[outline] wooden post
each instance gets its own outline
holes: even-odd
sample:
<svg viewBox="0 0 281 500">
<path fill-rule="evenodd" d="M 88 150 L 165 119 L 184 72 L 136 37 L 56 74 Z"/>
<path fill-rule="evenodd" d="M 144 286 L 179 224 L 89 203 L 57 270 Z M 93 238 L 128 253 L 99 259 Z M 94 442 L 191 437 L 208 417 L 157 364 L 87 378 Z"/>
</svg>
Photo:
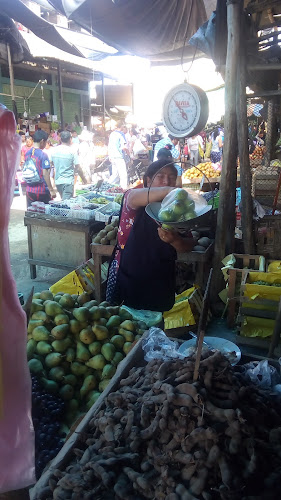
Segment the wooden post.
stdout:
<svg viewBox="0 0 281 500">
<path fill-rule="evenodd" d="M 244 248 L 244 252 L 250 254 L 254 254 L 253 221 L 253 202 L 251 193 L 252 189 L 252 177 L 249 157 L 248 134 L 247 104 L 246 97 L 246 65 L 245 48 L 246 44 L 245 35 L 246 31 L 243 12 L 243 6 L 241 6 L 241 13 L 240 46 L 238 67 L 237 76 L 237 90 L 236 94 L 237 112 L 237 123 L 239 123 L 239 128 L 237 126 L 238 146 L 240 165 L 241 205 L 242 203 L 241 216 L 242 228 Z"/>
<path fill-rule="evenodd" d="M 233 209 L 233 197 L 235 196 L 236 184 L 236 163 L 237 145 L 236 122 L 236 79 L 238 66 L 239 50 L 239 35 L 241 18 L 240 13 L 240 5 L 243 0 L 228 0 L 227 5 L 227 28 L 228 32 L 227 51 L 225 74 L 225 100 L 224 141 L 223 164 L 220 187 L 220 201 L 218 211 L 214 256 L 214 268 L 213 285 L 211 291 L 211 299 L 214 304 L 218 299 L 217 295 L 223 287 L 223 277 L 221 271 L 221 260 L 225 257 L 227 234 L 230 239 L 234 238 L 234 228 L 230 231 L 228 227 L 229 216 L 233 217 L 229 210 L 229 200 L 232 200 L 231 205 L 231 209 Z"/>
<path fill-rule="evenodd" d="M 61 68 L 60 61 L 58 61 L 57 64 L 58 85 L 59 93 L 59 101 L 60 111 L 60 115 L 61 127 L 63 131 L 64 129 L 64 120 L 63 101 L 63 94 L 62 83 Z"/>
</svg>

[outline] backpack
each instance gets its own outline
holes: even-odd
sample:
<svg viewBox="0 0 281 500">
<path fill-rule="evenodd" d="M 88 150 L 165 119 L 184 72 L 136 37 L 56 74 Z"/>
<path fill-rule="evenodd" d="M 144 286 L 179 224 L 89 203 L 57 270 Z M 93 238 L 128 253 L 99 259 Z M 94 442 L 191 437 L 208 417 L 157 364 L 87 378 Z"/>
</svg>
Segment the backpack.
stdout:
<svg viewBox="0 0 281 500">
<path fill-rule="evenodd" d="M 34 156 L 34 154 L 35 148 L 33 148 L 31 156 L 28 157 L 24 164 L 22 174 L 24 181 L 29 185 L 35 185 L 42 182 L 42 181 L 39 175 L 36 165 L 36 160 Z"/>
</svg>

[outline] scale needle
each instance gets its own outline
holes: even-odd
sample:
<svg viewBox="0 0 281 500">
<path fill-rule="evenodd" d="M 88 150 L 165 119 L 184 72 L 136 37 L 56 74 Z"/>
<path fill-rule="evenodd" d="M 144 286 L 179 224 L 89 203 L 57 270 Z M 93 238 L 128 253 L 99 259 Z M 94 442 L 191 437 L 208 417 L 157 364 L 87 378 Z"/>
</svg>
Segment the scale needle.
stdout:
<svg viewBox="0 0 281 500">
<path fill-rule="evenodd" d="M 188 117 L 186 113 L 181 107 L 177 101 L 176 102 L 175 98 L 173 98 L 174 101 L 181 114 L 182 118 L 185 118 L 183 119 L 188 120 Z"/>
</svg>

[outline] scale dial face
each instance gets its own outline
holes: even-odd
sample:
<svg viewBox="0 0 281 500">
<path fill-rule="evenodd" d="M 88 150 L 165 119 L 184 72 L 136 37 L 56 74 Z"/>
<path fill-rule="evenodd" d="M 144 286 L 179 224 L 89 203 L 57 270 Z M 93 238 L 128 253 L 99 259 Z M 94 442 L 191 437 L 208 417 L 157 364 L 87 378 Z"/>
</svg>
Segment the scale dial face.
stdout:
<svg viewBox="0 0 281 500">
<path fill-rule="evenodd" d="M 203 129 L 207 121 L 208 115 L 208 100 L 204 91 L 198 87 L 185 83 L 171 89 L 165 97 L 163 105 L 163 121 L 169 133 L 176 137 L 183 137 L 195 135 Z"/>
</svg>

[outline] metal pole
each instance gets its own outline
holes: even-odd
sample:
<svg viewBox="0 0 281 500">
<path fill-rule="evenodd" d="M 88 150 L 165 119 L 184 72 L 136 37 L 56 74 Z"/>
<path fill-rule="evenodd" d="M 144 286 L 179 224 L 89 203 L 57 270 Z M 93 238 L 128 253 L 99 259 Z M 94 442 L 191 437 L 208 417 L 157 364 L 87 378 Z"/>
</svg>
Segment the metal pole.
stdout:
<svg viewBox="0 0 281 500">
<path fill-rule="evenodd" d="M 12 61 L 10 47 L 8 43 L 7 45 L 7 51 L 8 61 L 10 80 L 11 93 L 12 99 L 13 111 L 16 117 L 16 104 L 15 97 L 14 78 L 14 74 Z"/>
<path fill-rule="evenodd" d="M 103 110 L 103 123 L 104 133 L 105 131 L 105 114 L 106 116 L 105 107 L 105 90 L 104 79 L 104 75 L 102 72 L 101 76 L 102 80 L 102 94 Z"/>
<path fill-rule="evenodd" d="M 63 96 L 62 83 L 61 70 L 60 61 L 58 61 L 57 64 L 58 85 L 59 91 L 59 99 L 60 113 L 61 123 L 61 127 L 64 131 L 64 122 L 63 103 Z"/>
</svg>

